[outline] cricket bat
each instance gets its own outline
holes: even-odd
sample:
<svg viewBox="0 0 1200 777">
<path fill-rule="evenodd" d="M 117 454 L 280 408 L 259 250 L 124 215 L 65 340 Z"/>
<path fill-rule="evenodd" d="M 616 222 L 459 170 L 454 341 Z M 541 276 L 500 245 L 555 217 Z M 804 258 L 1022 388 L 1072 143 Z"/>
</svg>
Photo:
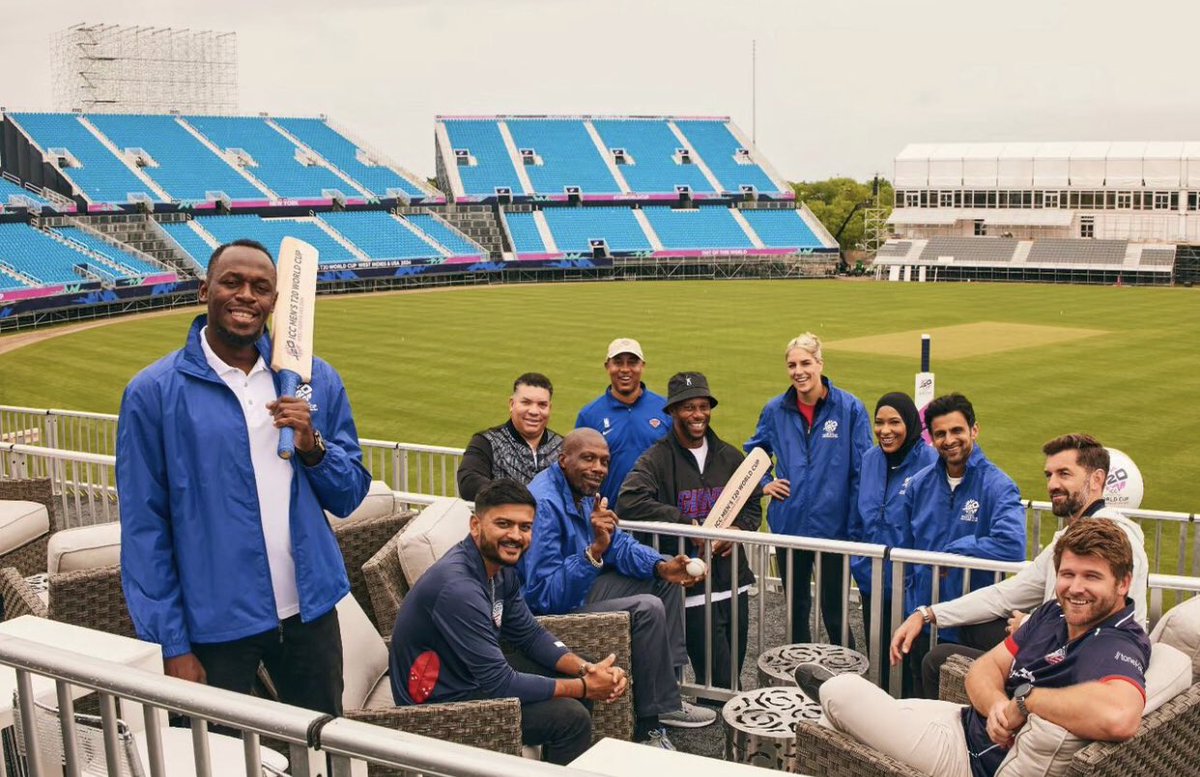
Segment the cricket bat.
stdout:
<svg viewBox="0 0 1200 777">
<path fill-rule="evenodd" d="M 930 371 L 931 363 L 931 336 L 927 334 L 922 334 L 920 371 L 915 375 L 915 389 L 914 398 L 919 415 L 923 418 L 925 407 L 935 398 L 935 378 L 934 373 Z M 923 435 L 927 442 L 931 442 L 929 430 L 925 428 Z"/>
<path fill-rule="evenodd" d="M 723 528 L 731 523 L 748 501 L 771 464 L 770 458 L 763 449 L 756 447 L 750 452 L 725 485 L 702 525 L 707 528 Z"/>
<path fill-rule="evenodd" d="M 271 368 L 280 374 L 280 397 L 294 397 L 299 385 L 311 382 L 314 315 L 318 251 L 311 245 L 295 238 L 287 237 L 282 240 L 277 263 L 277 282 L 278 298 L 272 322 L 272 353 Z M 281 459 L 290 459 L 294 453 L 294 429 L 284 426 L 280 431 L 278 454 Z"/>
</svg>

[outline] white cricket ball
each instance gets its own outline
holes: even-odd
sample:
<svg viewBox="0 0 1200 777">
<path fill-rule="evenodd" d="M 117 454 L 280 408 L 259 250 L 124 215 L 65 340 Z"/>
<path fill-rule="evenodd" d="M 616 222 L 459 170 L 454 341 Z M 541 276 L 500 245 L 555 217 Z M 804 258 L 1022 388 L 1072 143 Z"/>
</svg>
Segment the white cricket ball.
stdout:
<svg viewBox="0 0 1200 777">
<path fill-rule="evenodd" d="M 696 558 L 691 558 L 686 565 L 686 572 L 692 577 L 699 577 L 705 574 L 707 568 L 704 562 L 700 559 Z"/>
</svg>

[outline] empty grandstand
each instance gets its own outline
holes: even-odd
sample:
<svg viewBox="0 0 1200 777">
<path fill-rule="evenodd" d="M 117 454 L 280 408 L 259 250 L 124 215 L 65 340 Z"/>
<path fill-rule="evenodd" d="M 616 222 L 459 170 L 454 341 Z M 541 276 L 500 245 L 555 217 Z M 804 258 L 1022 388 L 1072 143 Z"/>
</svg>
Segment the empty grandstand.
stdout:
<svg viewBox="0 0 1200 777">
<path fill-rule="evenodd" d="M 444 153 L 453 161 L 445 196 L 324 118 L 75 112 L 6 114 L 0 124 L 0 194 L 8 199 L 0 221 L 21 221 L 0 246 L 0 326 L 190 302 L 216 246 L 240 238 L 256 239 L 274 252 L 285 235 L 300 238 L 318 248 L 322 290 L 351 291 L 433 282 L 485 282 L 498 274 L 515 279 L 622 277 L 793 277 L 830 274 L 838 259 L 836 242 L 725 117 L 499 117 L 438 120 L 438 169 L 445 174 Z"/>
<path fill-rule="evenodd" d="M 530 116 L 452 117 L 438 117 L 436 129 L 438 184 L 456 202 L 551 200 L 611 201 L 615 199 L 679 198 L 681 186 L 694 198 L 794 199 L 791 189 L 771 168 L 728 117 L 660 117 Z"/>
<path fill-rule="evenodd" d="M 80 211 L 107 211 L 149 206 L 157 210 L 182 207 L 242 209 L 294 205 L 364 204 L 383 200 L 437 203 L 445 199 L 413 175 L 396 168 L 336 130 L 326 119 L 142 114 L 7 113 L 0 125 L 0 169 L 16 180 L 51 188 L 77 201 Z"/>
<path fill-rule="evenodd" d="M 905 147 L 895 158 L 895 206 L 888 220 L 893 238 L 879 252 L 875 261 L 880 273 L 927 277 L 934 267 L 938 278 L 985 278 L 1105 282 L 1167 283 L 1173 279 L 1177 245 L 1200 244 L 1200 143 L 1168 142 L 1092 142 L 1084 143 L 1042 143 L 916 144 Z"/>
</svg>

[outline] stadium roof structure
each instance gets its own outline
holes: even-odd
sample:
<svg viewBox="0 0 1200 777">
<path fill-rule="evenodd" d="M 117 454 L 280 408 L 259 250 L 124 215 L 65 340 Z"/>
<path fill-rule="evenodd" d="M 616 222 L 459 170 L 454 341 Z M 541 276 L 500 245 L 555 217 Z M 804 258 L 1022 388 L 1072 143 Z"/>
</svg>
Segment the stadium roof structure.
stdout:
<svg viewBox="0 0 1200 777">
<path fill-rule="evenodd" d="M 896 188 L 967 188 L 1040 189 L 1054 187 L 1081 188 L 1145 188 L 1158 189 L 1200 187 L 1200 141 L 1092 141 L 1082 142 L 942 143 L 908 145 L 895 157 L 893 182 Z"/>
</svg>

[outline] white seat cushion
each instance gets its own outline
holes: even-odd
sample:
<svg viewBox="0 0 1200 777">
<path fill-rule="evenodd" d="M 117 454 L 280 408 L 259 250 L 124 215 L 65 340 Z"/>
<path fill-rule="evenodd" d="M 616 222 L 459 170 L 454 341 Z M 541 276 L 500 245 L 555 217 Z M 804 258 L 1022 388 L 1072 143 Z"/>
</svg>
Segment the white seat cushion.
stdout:
<svg viewBox="0 0 1200 777">
<path fill-rule="evenodd" d="M 114 565 L 120 563 L 120 524 L 116 522 L 107 523 L 61 530 L 55 533 L 50 537 L 47 548 L 47 571 L 52 574 Z"/>
<path fill-rule="evenodd" d="M 1193 679 L 1191 658 L 1168 643 L 1153 643 L 1150 663 L 1145 673 L 1146 685 L 1146 703 L 1143 716 L 1152 712 L 1164 703 L 1190 687 Z"/>
<path fill-rule="evenodd" d="M 343 520 L 379 517 L 391 515 L 395 510 L 395 505 L 393 491 L 385 482 L 372 480 L 367 495 L 356 509 Z M 332 524 L 342 520 L 326 510 L 326 517 Z"/>
<path fill-rule="evenodd" d="M 49 516 L 46 506 L 36 502 L 15 500 L 2 500 L 0 504 L 0 553 L 5 553 L 23 546 L 49 532 Z"/>
<path fill-rule="evenodd" d="M 397 544 L 400 563 L 410 587 L 416 583 L 426 570 L 451 548 L 466 537 L 469 532 L 471 509 L 468 503 L 460 499 L 450 498 L 439 498 L 422 510 L 401 533 Z"/>
<path fill-rule="evenodd" d="M 379 679 L 374 689 L 372 689 L 367 698 L 364 705 L 364 709 L 385 709 L 395 706 L 390 679 L 390 674 L 386 674 Z"/>
<path fill-rule="evenodd" d="M 348 595 L 338 603 L 337 608 L 343 651 L 343 708 L 347 710 L 363 709 L 382 678 L 386 676 L 389 666 L 389 656 L 387 646 L 372 622 L 352 595 Z"/>
<path fill-rule="evenodd" d="M 1200 596 L 1195 596 L 1170 609 L 1157 623 L 1150 636 L 1152 642 L 1168 644 L 1180 651 L 1192 661 L 1193 680 L 1200 680 Z"/>
</svg>

